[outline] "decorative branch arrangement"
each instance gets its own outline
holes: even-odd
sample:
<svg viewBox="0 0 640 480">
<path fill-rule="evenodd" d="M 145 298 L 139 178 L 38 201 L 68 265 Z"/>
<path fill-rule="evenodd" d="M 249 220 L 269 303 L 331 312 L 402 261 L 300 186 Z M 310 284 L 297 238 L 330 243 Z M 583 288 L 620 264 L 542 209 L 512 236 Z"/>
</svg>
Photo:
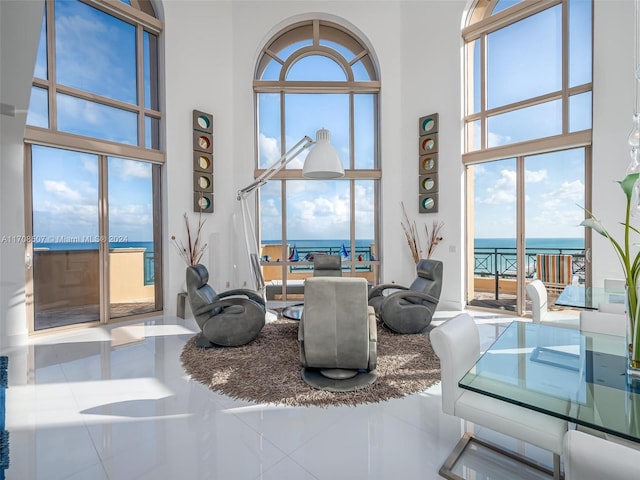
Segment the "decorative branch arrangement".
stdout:
<svg viewBox="0 0 640 480">
<path fill-rule="evenodd" d="M 427 258 L 431 258 L 431 256 L 439 243 L 443 238 L 440 233 L 440 232 L 444 225 L 444 222 L 433 220 L 431 231 L 425 223 L 425 227 L 427 242 Z"/>
<path fill-rule="evenodd" d="M 401 221 L 401 225 L 405 234 L 406 239 L 414 261 L 417 265 L 423 254 L 415 221 L 411 222 L 408 217 L 404 204 L 401 202 L 404 217 L 404 221 Z M 443 239 L 443 238 L 440 232 L 444 226 L 444 222 L 439 222 L 434 219 L 431 229 L 425 224 L 425 228 L 427 244 L 426 259 L 431 258 L 437 246 Z"/>
<path fill-rule="evenodd" d="M 404 221 L 400 221 L 409 247 L 413 258 L 416 265 L 420 259 L 422 254 L 422 250 L 419 242 L 419 238 L 415 222 L 411 223 L 406 212 L 403 202 L 401 202 L 404 217 Z"/>
<path fill-rule="evenodd" d="M 187 246 L 184 245 L 182 241 L 177 240 L 175 236 L 171 236 L 171 240 L 181 256 L 188 266 L 193 266 L 199 264 L 202 257 L 208 246 L 207 243 L 202 244 L 201 239 L 201 234 L 202 228 L 206 220 L 202 219 L 201 210 L 198 217 L 198 223 L 194 233 L 193 234 L 188 217 L 186 213 L 183 214 L 187 233 Z"/>
</svg>

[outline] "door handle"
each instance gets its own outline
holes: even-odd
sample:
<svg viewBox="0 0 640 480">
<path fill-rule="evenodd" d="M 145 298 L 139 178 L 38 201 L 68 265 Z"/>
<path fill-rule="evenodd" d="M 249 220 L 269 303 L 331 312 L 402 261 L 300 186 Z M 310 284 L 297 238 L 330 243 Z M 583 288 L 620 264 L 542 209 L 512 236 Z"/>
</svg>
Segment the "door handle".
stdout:
<svg viewBox="0 0 640 480">
<path fill-rule="evenodd" d="M 28 270 L 29 270 L 32 268 L 33 264 L 32 256 L 29 254 L 27 254 L 25 258 L 25 265 Z"/>
<path fill-rule="evenodd" d="M 591 248 L 589 248 L 585 250 L 585 258 L 587 262 L 591 263 L 592 259 Z"/>
</svg>

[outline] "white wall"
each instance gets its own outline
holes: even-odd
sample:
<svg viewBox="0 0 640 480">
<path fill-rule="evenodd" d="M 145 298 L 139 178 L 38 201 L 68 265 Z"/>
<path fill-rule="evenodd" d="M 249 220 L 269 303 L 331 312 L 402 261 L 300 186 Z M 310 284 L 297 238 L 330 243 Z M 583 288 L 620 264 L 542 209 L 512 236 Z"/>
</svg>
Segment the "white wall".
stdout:
<svg viewBox="0 0 640 480">
<path fill-rule="evenodd" d="M 634 3 L 629 0 L 600 0 L 595 2 L 594 51 L 593 160 L 593 213 L 602 220 L 609 231 L 620 241 L 623 237 L 620 222 L 624 222 L 625 206 L 625 196 L 616 181 L 623 179 L 630 160 L 630 150 L 626 139 L 632 128 L 634 75 L 634 52 L 633 45 Z M 593 285 L 601 286 L 604 278 L 624 278 L 621 267 L 608 240 L 594 233 L 593 238 Z"/>
<path fill-rule="evenodd" d="M 0 1 L 0 102 L 14 110 L 14 115 L 0 115 L 0 347 L 22 343 L 26 338 L 27 331 L 25 301 L 25 254 L 24 243 L 20 237 L 24 236 L 23 149 L 24 130 L 39 37 L 44 1 L 21 2 L 17 1 Z"/>
<path fill-rule="evenodd" d="M 201 2 L 184 0 L 165 3 L 166 27 L 168 174 L 170 184 L 167 221 L 170 233 L 180 229 L 180 215 L 188 206 L 191 177 L 186 163 L 182 168 L 175 164 L 190 150 L 190 137 L 176 138 L 176 132 L 188 132 L 189 112 L 196 107 L 214 113 L 215 214 L 208 215 L 207 226 L 211 232 L 221 232 L 220 240 L 229 242 L 227 262 L 219 268 L 209 263 L 211 274 L 223 283 L 230 282 L 232 286 L 241 286 L 249 279 L 244 257 L 237 247 L 241 234 L 228 235 L 232 215 L 236 212 L 235 190 L 251 182 L 255 155 L 252 79 L 260 47 L 282 27 L 302 18 L 328 18 L 353 29 L 369 43 L 379 61 L 382 82 L 381 111 L 382 205 L 383 280 L 405 283 L 414 279 L 415 269 L 400 224 L 400 201 L 404 202 L 411 217 L 430 225 L 433 218 L 445 220 L 444 241 L 434 257 L 445 261 L 445 282 L 441 302 L 460 308 L 462 304 L 462 232 L 460 222 L 462 207 L 462 169 L 460 163 L 460 25 L 465 2 L 369 2 L 365 5 L 358 1 L 244 2 Z M 440 112 L 441 176 L 440 211 L 438 215 L 417 215 L 418 185 L 417 123 L 419 116 Z M 205 48 L 201 49 L 205 74 L 197 74 L 198 67 L 189 61 L 188 47 L 200 38 Z M 184 267 L 170 251 L 170 279 L 183 276 Z M 424 31 L 435 39 L 427 49 Z M 173 282 L 168 300 L 172 301 L 177 284 Z M 238 267 L 233 269 L 233 257 Z"/>
<path fill-rule="evenodd" d="M 249 272 L 238 247 L 243 236 L 233 230 L 233 217 L 238 211 L 235 191 L 252 180 L 255 152 L 252 80 L 259 49 L 277 29 L 296 19 L 319 15 L 355 28 L 369 43 L 379 60 L 382 84 L 381 100 L 382 212 L 383 281 L 409 282 L 414 276 L 414 266 L 400 226 L 402 200 L 415 221 L 431 223 L 433 217 L 445 222 L 443 242 L 434 256 L 445 263 L 445 276 L 440 308 L 460 308 L 463 304 L 464 281 L 462 256 L 464 248 L 463 170 L 461 164 L 461 47 L 460 30 L 465 1 L 290 1 L 237 1 L 170 0 L 162 2 L 164 22 L 166 142 L 167 164 L 163 172 L 165 187 L 165 311 L 175 313 L 175 295 L 183 284 L 185 266 L 169 242 L 170 235 L 183 235 L 182 213 L 192 211 L 192 148 L 191 111 L 196 108 L 214 114 L 214 153 L 215 213 L 206 215 L 205 238 L 219 247 L 209 251 L 206 260 L 215 287 L 242 286 Z M 629 157 L 626 143 L 632 111 L 633 1 L 596 0 L 594 74 L 594 211 L 601 217 L 612 217 L 612 223 L 622 219 L 623 197 L 614 181 L 623 177 Z M 41 3 L 1 0 L 0 5 L 1 28 L 1 101 L 26 109 L 41 19 Z M 2 127 L 0 173 L 0 235 L 24 234 L 21 137 L 25 116 L 1 117 Z M 440 212 L 436 215 L 417 214 L 417 119 L 434 111 L 440 114 Z M 0 344 L 6 343 L 8 335 L 26 333 L 24 313 L 24 274 L 22 246 L 2 244 L 0 252 Z M 594 284 L 601 283 L 604 276 L 621 276 L 609 244 L 595 240 L 594 251 Z"/>
</svg>

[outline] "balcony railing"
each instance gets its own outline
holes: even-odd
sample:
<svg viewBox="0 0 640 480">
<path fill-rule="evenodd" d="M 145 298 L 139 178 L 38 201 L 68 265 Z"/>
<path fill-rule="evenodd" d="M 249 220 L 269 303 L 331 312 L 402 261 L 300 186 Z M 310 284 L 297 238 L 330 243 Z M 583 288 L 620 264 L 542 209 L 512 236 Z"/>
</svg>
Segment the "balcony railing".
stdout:
<svg viewBox="0 0 640 480">
<path fill-rule="evenodd" d="M 369 262 L 375 260 L 372 255 L 372 248 L 369 246 L 358 246 L 355 250 L 355 255 L 343 256 L 343 250 L 341 246 L 308 246 L 304 247 L 295 247 L 298 255 L 298 260 L 289 260 L 289 272 L 309 272 L 313 271 L 313 257 L 316 255 L 339 255 L 346 261 L 356 261 L 355 271 L 371 272 L 372 268 L 371 264 L 358 264 L 357 262 Z M 264 257 L 261 265 L 270 267 L 269 263 L 273 264 L 274 262 L 265 263 Z M 344 265 L 342 270 L 350 270 L 350 265 Z M 348 254 L 350 249 L 345 247 Z M 291 262 L 300 262 L 294 264 Z"/>
<path fill-rule="evenodd" d="M 154 285 L 155 277 L 155 271 L 154 252 L 152 251 L 146 250 L 144 254 L 144 285 Z"/>
<path fill-rule="evenodd" d="M 495 300 L 499 299 L 500 279 L 516 279 L 517 273 L 516 248 L 492 247 L 474 248 L 474 276 L 483 278 L 490 277 L 495 280 Z M 577 278 L 579 283 L 584 283 L 585 275 L 585 249 L 559 248 L 526 248 L 525 253 L 525 278 L 534 279 L 537 270 L 536 259 L 537 254 L 561 254 L 572 255 L 572 275 Z"/>
</svg>

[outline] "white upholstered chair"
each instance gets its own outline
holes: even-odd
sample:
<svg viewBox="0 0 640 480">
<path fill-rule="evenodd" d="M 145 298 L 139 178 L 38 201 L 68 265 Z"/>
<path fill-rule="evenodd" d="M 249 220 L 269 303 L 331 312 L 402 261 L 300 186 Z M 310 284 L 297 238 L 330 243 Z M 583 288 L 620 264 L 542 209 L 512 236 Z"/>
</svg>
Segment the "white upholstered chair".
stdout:
<svg viewBox="0 0 640 480">
<path fill-rule="evenodd" d="M 602 302 L 598 304 L 598 311 L 603 313 L 626 314 L 626 307 L 624 303 L 614 303 Z"/>
<path fill-rule="evenodd" d="M 570 315 L 557 312 L 549 312 L 548 307 L 548 297 L 546 288 L 543 282 L 539 279 L 535 279 L 527 284 L 525 288 L 527 295 L 531 301 L 532 305 L 531 309 L 532 319 L 533 323 L 545 323 L 551 325 L 579 329 L 579 319 L 578 314 Z"/>
<path fill-rule="evenodd" d="M 598 310 L 615 313 L 625 313 L 624 293 L 626 288 L 626 280 L 622 279 L 612 279 L 604 278 L 604 286 L 606 297 L 606 303 L 601 303 Z"/>
<path fill-rule="evenodd" d="M 554 417 L 537 412 L 459 387 L 458 382 L 480 357 L 480 341 L 478 329 L 472 317 L 464 313 L 450 319 L 430 332 L 430 339 L 434 350 L 440 359 L 441 368 L 442 407 L 443 412 L 523 441 L 552 452 L 554 461 L 554 478 L 560 478 L 560 457 L 563 447 L 563 439 L 567 429 L 567 422 Z M 455 451 L 462 453 L 464 446 L 472 436 L 466 434 Z M 449 465 L 453 465 L 454 460 L 448 459 L 440 473 Z"/>
<path fill-rule="evenodd" d="M 569 430 L 565 436 L 565 452 L 564 456 L 565 474 L 565 480 L 626 480 L 639 477 L 640 473 L 640 450 L 639 450 L 576 430 Z"/>
<path fill-rule="evenodd" d="M 580 330 L 582 331 L 605 334 L 623 337 L 626 335 L 627 323 L 627 319 L 626 314 L 614 313 L 599 311 L 580 311 Z"/>
</svg>

